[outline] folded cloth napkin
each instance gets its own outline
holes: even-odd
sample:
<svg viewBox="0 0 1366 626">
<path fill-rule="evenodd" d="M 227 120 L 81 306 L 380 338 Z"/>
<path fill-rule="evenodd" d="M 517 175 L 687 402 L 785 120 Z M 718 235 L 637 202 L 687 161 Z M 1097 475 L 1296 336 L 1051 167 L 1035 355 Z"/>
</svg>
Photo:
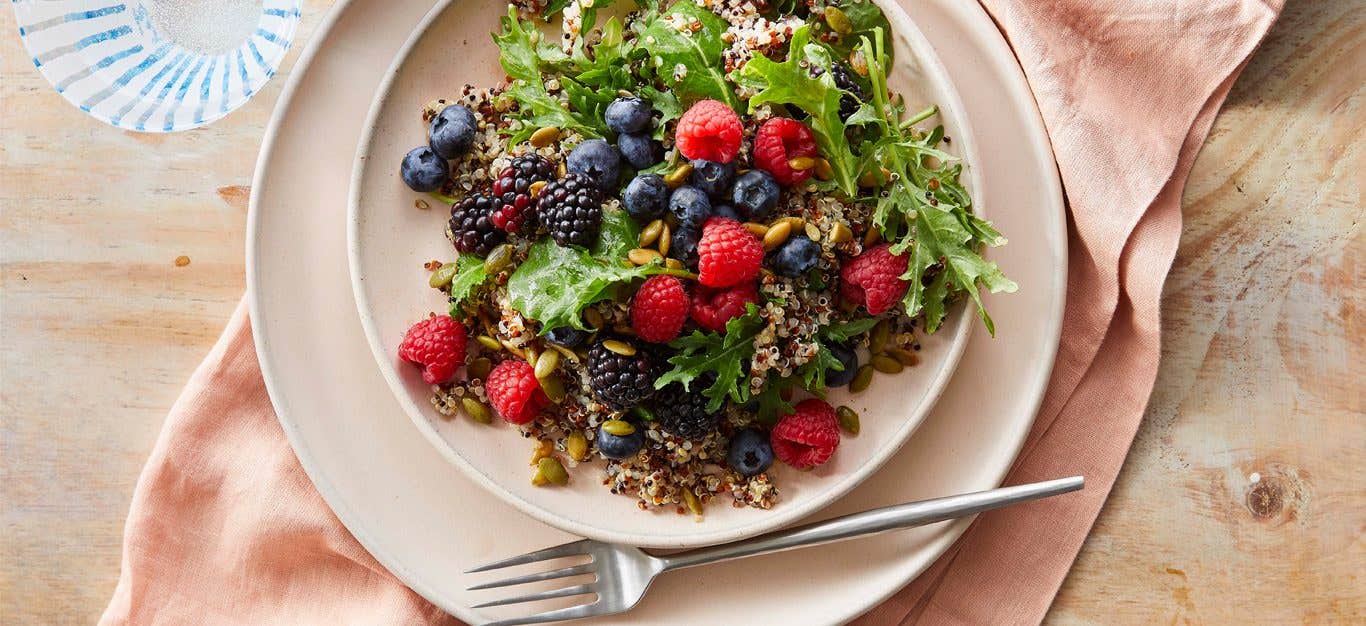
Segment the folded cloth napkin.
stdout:
<svg viewBox="0 0 1366 626">
<path fill-rule="evenodd" d="M 1159 297 L 1179 239 L 1181 193 L 1187 173 L 1231 84 L 1280 11 L 1280 0 L 983 0 L 1024 67 L 1052 140 L 1071 213 L 1069 281 L 1062 345 L 1042 410 L 1008 481 L 1014 483 L 1082 473 L 1088 489 L 1072 497 L 984 514 L 938 562 L 899 593 L 858 620 L 861 625 L 923 623 L 1028 623 L 1041 621 L 1112 486 L 1139 423 L 1156 374 L 1159 351 Z M 287 443 L 266 395 L 243 304 L 174 407 L 137 486 L 126 527 L 121 577 L 102 623 L 457 623 L 418 596 L 380 566 L 346 531 L 313 488 Z"/>
</svg>

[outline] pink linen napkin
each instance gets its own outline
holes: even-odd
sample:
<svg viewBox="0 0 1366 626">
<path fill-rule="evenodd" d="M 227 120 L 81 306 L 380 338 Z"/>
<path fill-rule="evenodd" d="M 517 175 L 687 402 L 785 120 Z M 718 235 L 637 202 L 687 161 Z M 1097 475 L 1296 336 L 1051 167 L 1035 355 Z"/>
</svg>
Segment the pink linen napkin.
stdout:
<svg viewBox="0 0 1366 626">
<path fill-rule="evenodd" d="M 1087 477 L 1087 490 L 1070 497 L 984 514 L 937 563 L 900 592 L 856 621 L 863 626 L 914 623 L 1026 624 L 1041 621 L 1113 484 L 1143 413 L 1155 377 L 1159 352 L 1159 302 L 1162 284 L 1179 240 L 1181 192 L 1192 163 L 1232 82 L 1279 12 L 1282 0 L 982 0 L 1023 65 L 1052 140 L 1071 214 L 1068 299 L 1058 360 L 1036 424 L 1007 482 L 1016 483 L 1081 473 Z M 173 407 L 136 489 L 126 526 L 121 578 L 101 623 L 459 623 L 411 591 L 378 564 L 339 523 L 303 473 L 273 413 L 253 347 L 245 305 L 240 305 L 223 335 Z"/>
</svg>

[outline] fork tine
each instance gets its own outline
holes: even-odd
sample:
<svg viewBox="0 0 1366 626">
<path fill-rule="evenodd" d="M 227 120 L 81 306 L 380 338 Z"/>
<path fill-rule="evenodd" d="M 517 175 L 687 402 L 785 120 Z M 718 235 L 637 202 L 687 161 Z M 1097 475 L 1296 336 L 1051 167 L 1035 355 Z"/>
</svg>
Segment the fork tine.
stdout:
<svg viewBox="0 0 1366 626">
<path fill-rule="evenodd" d="M 479 566 L 468 570 L 464 573 L 474 573 L 557 558 L 587 553 L 585 548 L 593 541 L 586 539 L 576 541 Z"/>
<path fill-rule="evenodd" d="M 597 602 L 574 607 L 546 612 L 518 618 L 513 618 L 485 623 L 484 626 L 517 626 L 555 621 L 568 620 L 606 614 L 595 609 Z"/>
<path fill-rule="evenodd" d="M 594 571 L 595 565 L 591 562 L 575 566 L 544 572 L 510 578 L 493 582 L 480 584 L 468 587 L 467 590 L 471 591 L 516 585 L 532 582 L 554 579 L 589 573 Z"/>
<path fill-rule="evenodd" d="M 594 593 L 592 584 L 583 584 L 574 586 L 535 593 L 478 604 L 471 607 L 477 609 L 536 601 L 564 597 Z"/>
</svg>

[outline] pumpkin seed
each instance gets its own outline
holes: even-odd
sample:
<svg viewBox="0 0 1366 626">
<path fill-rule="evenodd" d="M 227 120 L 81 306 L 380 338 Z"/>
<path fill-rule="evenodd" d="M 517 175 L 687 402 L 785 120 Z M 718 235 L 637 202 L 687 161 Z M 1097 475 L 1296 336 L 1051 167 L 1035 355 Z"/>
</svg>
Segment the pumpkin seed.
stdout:
<svg viewBox="0 0 1366 626">
<path fill-rule="evenodd" d="M 836 415 L 842 428 L 851 434 L 858 435 L 860 428 L 859 415 L 850 407 L 842 405 L 836 408 Z"/>
<path fill-rule="evenodd" d="M 656 219 L 648 224 L 641 232 L 638 240 L 639 246 L 643 248 L 648 246 L 657 241 L 665 225 L 662 219 Z"/>
<path fill-rule="evenodd" d="M 441 289 L 449 285 L 452 281 L 458 266 L 454 263 L 444 263 L 429 277 L 429 286 L 436 289 Z"/>
<path fill-rule="evenodd" d="M 631 356 L 635 355 L 637 351 L 636 348 L 627 343 L 616 340 L 603 340 L 603 346 L 607 349 L 617 354 L 625 356 Z"/>
<path fill-rule="evenodd" d="M 756 236 L 761 238 L 765 236 L 769 229 L 769 226 L 762 224 L 750 222 L 743 224 L 748 231 Z"/>
<path fill-rule="evenodd" d="M 565 161 L 560 161 L 557 168 L 557 178 L 564 178 L 568 173 L 567 169 L 567 165 Z"/>
<path fill-rule="evenodd" d="M 563 382 L 558 376 L 552 375 L 538 380 L 543 391 L 552 403 L 559 404 L 566 398 L 566 391 Z"/>
<path fill-rule="evenodd" d="M 523 349 L 523 357 L 529 366 L 530 365 L 534 368 L 538 361 L 540 355 L 538 350 L 532 346 L 528 346 Z"/>
<path fill-rule="evenodd" d="M 679 260 L 674 258 L 669 258 L 665 260 L 665 266 L 670 269 L 680 270 L 685 268 L 683 262 Z"/>
<path fill-rule="evenodd" d="M 807 222 L 804 230 L 807 237 L 813 241 L 819 241 L 821 237 L 820 229 L 815 225 Z"/>
<path fill-rule="evenodd" d="M 890 338 L 890 325 L 886 320 L 882 320 L 874 326 L 869 335 L 869 346 L 870 352 L 875 354 L 883 352 Z"/>
<path fill-rule="evenodd" d="M 491 275 L 496 274 L 511 262 L 514 249 L 514 245 L 505 243 L 498 246 L 493 249 L 486 258 L 484 265 L 484 270 L 486 274 Z"/>
<path fill-rule="evenodd" d="M 484 357 L 480 357 L 473 360 L 467 368 L 467 372 L 472 378 L 483 379 L 488 375 L 492 368 L 492 364 L 490 360 Z"/>
<path fill-rule="evenodd" d="M 657 248 L 661 256 L 667 256 L 671 245 L 671 229 L 666 223 L 662 228 Z"/>
<path fill-rule="evenodd" d="M 833 169 L 829 161 L 824 158 L 817 158 L 813 172 L 817 179 L 824 181 L 832 180 L 834 174 Z"/>
<path fill-rule="evenodd" d="M 571 349 L 561 346 L 553 344 L 549 344 L 549 347 L 571 362 L 577 363 L 579 360 L 577 354 Z"/>
<path fill-rule="evenodd" d="M 534 365 L 534 374 L 537 379 L 543 379 L 553 374 L 558 366 L 560 353 L 554 350 L 549 350 L 539 355 Z"/>
<path fill-rule="evenodd" d="M 918 356 L 911 351 L 901 347 L 888 347 L 886 353 L 896 359 L 904 365 L 908 367 L 918 364 Z"/>
<path fill-rule="evenodd" d="M 769 228 L 762 241 L 764 249 L 769 250 L 776 248 L 783 243 L 790 237 L 792 230 L 792 226 L 790 222 L 780 222 Z"/>
<path fill-rule="evenodd" d="M 479 335 L 476 339 L 480 345 L 487 349 L 495 352 L 502 350 L 502 344 L 497 340 L 486 335 Z"/>
<path fill-rule="evenodd" d="M 492 411 L 489 407 L 473 397 L 469 396 L 464 396 L 461 400 L 462 406 L 467 414 L 472 419 L 479 423 L 488 424 L 493 421 L 493 416 Z"/>
<path fill-rule="evenodd" d="M 856 373 L 850 384 L 850 391 L 857 393 L 866 390 L 871 384 L 874 373 L 874 371 L 871 365 L 863 365 Z"/>
<path fill-rule="evenodd" d="M 541 192 L 548 183 L 545 181 L 535 181 L 529 185 L 528 190 L 531 197 L 535 198 L 539 197 Z"/>
<path fill-rule="evenodd" d="M 879 229 L 870 224 L 863 238 L 863 245 L 866 247 L 870 247 L 876 244 L 880 240 L 881 234 Z"/>
<path fill-rule="evenodd" d="M 787 163 L 790 169 L 797 171 L 802 171 L 811 169 L 815 167 L 816 161 L 813 157 L 802 156 L 789 159 Z"/>
<path fill-rule="evenodd" d="M 553 457 L 547 457 L 542 459 L 538 462 L 536 474 L 532 477 L 532 483 L 537 486 L 544 486 L 548 484 L 552 484 L 561 486 L 566 485 L 569 481 L 569 476 L 560 461 Z"/>
<path fill-rule="evenodd" d="M 583 316 L 588 326 L 594 330 L 601 329 L 604 323 L 604 320 L 600 311 L 595 308 L 590 308 L 585 310 Z"/>
<path fill-rule="evenodd" d="M 560 138 L 561 132 L 559 128 L 552 126 L 540 128 L 529 137 L 529 143 L 538 148 L 548 147 Z"/>
<path fill-rule="evenodd" d="M 850 228 L 842 222 L 837 222 L 829 234 L 828 238 L 831 243 L 837 244 L 852 240 L 853 234 Z"/>
<path fill-rule="evenodd" d="M 504 340 L 499 340 L 504 349 L 520 358 L 525 358 L 525 354 L 521 348 L 511 343 L 510 341 L 503 339 Z"/>
<path fill-rule="evenodd" d="M 879 178 L 877 172 L 871 170 L 865 172 L 858 178 L 857 183 L 860 187 L 869 188 L 875 188 L 881 186 L 882 182 Z"/>
<path fill-rule="evenodd" d="M 415 205 L 417 209 L 422 210 L 428 210 L 431 208 L 429 203 L 424 199 L 418 198 L 420 199 L 415 200 Z M 932 180 L 932 182 L 937 182 L 935 181 Z"/>
<path fill-rule="evenodd" d="M 841 35 L 850 35 L 853 31 L 853 26 L 851 21 L 847 15 L 841 10 L 834 6 L 827 6 L 824 11 L 824 16 L 825 20 L 832 30 Z"/>
<path fill-rule="evenodd" d="M 602 423 L 601 427 L 603 431 L 616 436 L 627 436 L 635 433 L 635 427 L 628 422 L 621 420 L 609 420 Z"/>
<path fill-rule="evenodd" d="M 806 223 L 804 218 L 796 216 L 788 216 L 775 221 L 770 227 L 775 226 L 777 223 L 784 222 L 791 224 L 791 228 L 795 230 L 803 229 Z"/>
<path fill-rule="evenodd" d="M 868 64 L 868 59 L 861 49 L 856 47 L 849 53 L 849 66 L 858 74 L 865 77 L 868 76 L 869 69 Z"/>
<path fill-rule="evenodd" d="M 684 500 L 687 507 L 694 515 L 699 517 L 703 515 L 703 511 L 701 503 L 698 497 L 691 489 L 686 489 L 683 493 Z"/>
<path fill-rule="evenodd" d="M 683 163 L 670 173 L 664 176 L 665 183 L 671 188 L 676 188 L 684 184 L 694 170 L 692 163 Z"/>
<path fill-rule="evenodd" d="M 873 367 L 878 371 L 883 373 L 892 374 L 900 373 L 904 369 L 904 365 L 899 361 L 891 357 L 884 354 L 876 354 L 871 357 L 870 362 Z"/>
<path fill-rule="evenodd" d="M 629 324 L 616 324 L 612 329 L 616 334 L 628 336 L 635 336 L 635 331 Z"/>
<path fill-rule="evenodd" d="M 533 454 L 529 466 L 537 466 L 541 459 L 552 456 L 554 451 L 554 444 L 551 440 L 545 439 L 537 440 L 537 444 L 533 451 Z"/>
<path fill-rule="evenodd" d="M 566 451 L 569 456 L 576 461 L 584 461 L 587 457 L 588 444 L 585 436 L 581 433 L 576 431 L 568 436 L 566 440 Z"/>
<path fill-rule="evenodd" d="M 662 255 L 656 250 L 644 248 L 631 249 L 628 253 L 628 258 L 633 265 L 646 265 L 654 262 L 662 258 Z"/>
</svg>

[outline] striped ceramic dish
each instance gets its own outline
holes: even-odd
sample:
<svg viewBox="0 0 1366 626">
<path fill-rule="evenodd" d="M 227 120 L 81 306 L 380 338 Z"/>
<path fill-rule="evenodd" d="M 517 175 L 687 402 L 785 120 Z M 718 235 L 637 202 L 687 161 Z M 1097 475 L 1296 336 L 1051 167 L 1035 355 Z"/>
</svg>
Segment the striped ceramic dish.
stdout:
<svg viewBox="0 0 1366 626">
<path fill-rule="evenodd" d="M 197 127 L 217 119 L 242 105 L 274 75 L 290 44 L 300 17 L 299 0 L 32 0 L 13 0 L 21 35 L 36 67 L 68 101 L 96 118 L 123 129 L 151 132 L 169 132 Z"/>
</svg>

